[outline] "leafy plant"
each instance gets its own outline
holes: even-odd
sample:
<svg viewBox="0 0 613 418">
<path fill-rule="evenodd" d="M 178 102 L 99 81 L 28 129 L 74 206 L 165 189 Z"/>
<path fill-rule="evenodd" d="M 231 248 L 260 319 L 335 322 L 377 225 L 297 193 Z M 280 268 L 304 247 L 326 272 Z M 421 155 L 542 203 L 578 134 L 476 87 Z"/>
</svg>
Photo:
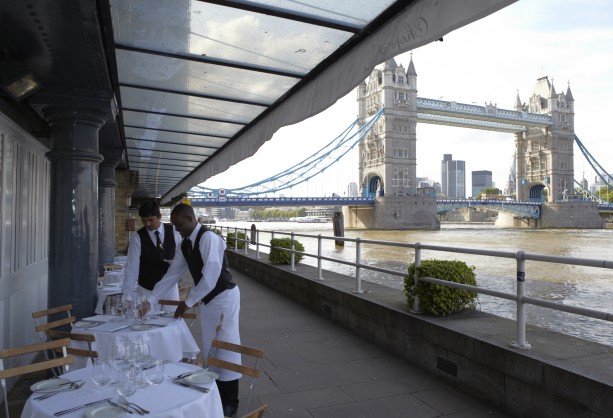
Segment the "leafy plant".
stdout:
<svg viewBox="0 0 613 418">
<path fill-rule="evenodd" d="M 244 249 L 246 244 L 248 245 L 248 241 L 246 241 L 247 238 L 245 233 L 243 232 L 239 232 L 235 233 L 233 232 L 229 232 L 226 237 L 227 245 L 227 247 L 231 249 L 235 248 L 235 243 L 236 237 L 238 238 L 236 248 L 240 249 Z"/>
<path fill-rule="evenodd" d="M 414 262 L 408 267 L 408 273 L 404 281 L 404 292 L 406 296 L 409 309 L 413 307 L 415 296 L 419 297 L 420 308 L 423 312 L 438 315 L 447 315 L 456 313 L 468 308 L 475 308 L 477 303 L 477 293 L 469 291 L 420 281 L 415 285 L 414 275 L 416 270 Z M 464 261 L 434 260 L 423 260 L 417 270 L 419 277 L 429 277 L 468 285 L 477 286 L 474 266 L 468 266 Z"/>
<path fill-rule="evenodd" d="M 291 252 L 283 250 L 282 248 L 291 249 L 292 247 L 292 242 L 291 238 L 276 238 L 270 240 L 271 249 L 269 255 L 269 261 L 273 264 L 291 264 Z M 300 242 L 294 239 L 295 263 L 300 262 L 304 256 L 301 252 L 304 252 L 304 247 Z"/>
</svg>

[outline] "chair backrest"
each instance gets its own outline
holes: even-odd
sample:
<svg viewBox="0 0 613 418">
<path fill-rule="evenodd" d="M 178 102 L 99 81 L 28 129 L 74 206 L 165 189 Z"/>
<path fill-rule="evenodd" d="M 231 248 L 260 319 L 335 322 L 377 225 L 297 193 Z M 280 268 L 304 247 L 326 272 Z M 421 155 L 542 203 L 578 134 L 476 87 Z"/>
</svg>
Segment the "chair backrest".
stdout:
<svg viewBox="0 0 613 418">
<path fill-rule="evenodd" d="M 64 338 L 68 338 L 72 341 L 84 342 L 87 346 L 87 349 L 74 347 L 70 346 L 65 348 L 67 352 L 70 355 L 82 357 L 89 357 L 93 363 L 95 359 L 99 357 L 98 352 L 92 349 L 92 345 L 96 340 L 95 335 L 89 334 L 72 333 L 63 331 L 53 330 L 47 330 L 46 333 L 50 340 L 56 340 Z M 62 348 L 56 348 L 55 352 L 61 352 Z"/>
<path fill-rule="evenodd" d="M 192 286 L 190 285 L 186 285 L 184 286 L 179 286 L 178 290 L 179 292 L 179 299 L 182 301 L 184 301 L 189 293 L 190 290 Z"/>
<path fill-rule="evenodd" d="M 268 406 L 267 404 L 263 404 L 263 405 L 256 409 L 247 413 L 247 414 L 242 416 L 241 418 L 260 418 L 263 416 L 264 412 L 268 412 Z"/>
<path fill-rule="evenodd" d="M 233 371 L 251 377 L 251 379 L 246 409 L 249 410 L 250 403 L 255 379 L 260 376 L 260 372 L 258 368 L 259 362 L 264 356 L 264 352 L 263 350 L 242 345 L 231 343 L 217 339 L 213 339 L 211 349 L 207 361 L 208 365 L 222 369 Z M 248 356 L 253 357 L 254 362 L 254 366 L 252 367 L 241 364 L 237 364 L 216 358 L 217 352 L 220 350 L 225 350 L 239 353 L 244 356 Z"/>
<path fill-rule="evenodd" d="M 68 365 L 74 361 L 73 357 L 67 355 L 66 347 L 70 344 L 70 339 L 65 338 L 59 340 L 46 342 L 0 350 L 0 383 L 3 390 L 5 410 L 6 417 L 9 417 L 7 393 L 6 383 L 6 379 L 38 371 L 62 367 L 67 371 Z M 39 352 L 59 348 L 64 352 L 62 357 L 42 361 L 22 366 L 18 366 L 6 368 L 4 361 L 10 358 Z"/>
<path fill-rule="evenodd" d="M 189 310 L 184 313 L 183 318 L 186 319 L 191 319 L 192 321 L 196 319 L 197 317 L 195 310 L 199 304 L 195 304 L 197 305 L 192 306 Z M 182 302 L 180 301 L 162 299 L 158 301 L 158 305 L 159 304 L 163 306 L 177 306 Z"/>
<path fill-rule="evenodd" d="M 61 306 L 47 309 L 31 313 L 35 321 L 35 329 L 39 334 L 41 341 L 45 341 L 46 337 L 45 333 L 47 330 L 54 329 L 67 324 L 73 324 L 77 319 L 71 315 L 70 311 L 72 308 L 71 304 Z M 39 322 L 50 315 L 58 314 L 64 312 L 66 313 L 66 318 L 63 318 L 49 322 Z"/>
</svg>

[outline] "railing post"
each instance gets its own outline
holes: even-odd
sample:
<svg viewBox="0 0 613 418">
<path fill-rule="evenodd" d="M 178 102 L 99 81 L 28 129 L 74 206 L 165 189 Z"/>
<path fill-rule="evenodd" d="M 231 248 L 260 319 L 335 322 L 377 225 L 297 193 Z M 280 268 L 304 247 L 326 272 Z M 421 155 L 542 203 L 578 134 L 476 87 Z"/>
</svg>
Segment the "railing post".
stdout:
<svg viewBox="0 0 613 418">
<path fill-rule="evenodd" d="M 238 249 L 238 242 L 237 227 L 234 227 L 234 250 L 237 251 Z"/>
<path fill-rule="evenodd" d="M 322 258 L 321 260 L 322 252 L 322 235 L 318 233 L 318 250 L 317 259 L 318 271 L 318 275 L 317 279 L 320 280 L 324 280 L 322 273 Z"/>
<path fill-rule="evenodd" d="M 415 246 L 415 262 L 414 285 L 416 288 L 419 278 L 418 269 L 421 265 L 421 251 L 420 247 L 421 243 L 416 241 Z M 412 310 L 416 313 L 420 313 L 420 305 L 419 296 L 415 293 L 414 300 Z"/>
<path fill-rule="evenodd" d="M 245 255 L 248 254 L 248 249 L 249 241 L 247 233 L 247 228 L 245 228 L 244 231 L 245 237 L 244 242 L 245 246 L 244 249 L 244 253 Z"/>
<path fill-rule="evenodd" d="M 516 341 L 511 341 L 511 346 L 521 349 L 530 349 L 531 345 L 526 342 L 525 334 L 526 320 L 526 307 L 522 300 L 525 294 L 525 266 L 524 251 L 517 251 L 515 255 L 517 262 L 517 279 L 516 302 L 517 306 L 516 319 Z"/>
<path fill-rule="evenodd" d="M 295 252 L 294 254 L 295 248 L 294 238 L 294 234 L 292 231 L 291 236 L 291 270 L 294 271 L 295 271 Z"/>
<path fill-rule="evenodd" d="M 361 286 L 360 268 L 361 260 L 361 242 L 359 237 L 357 238 L 356 239 L 356 273 L 355 271 L 356 279 L 356 288 L 353 292 L 359 294 L 364 293 Z"/>
<path fill-rule="evenodd" d="M 256 258 L 258 259 L 260 258 L 259 249 L 260 244 L 259 241 L 260 241 L 259 236 L 260 232 L 258 228 L 256 231 Z"/>
</svg>

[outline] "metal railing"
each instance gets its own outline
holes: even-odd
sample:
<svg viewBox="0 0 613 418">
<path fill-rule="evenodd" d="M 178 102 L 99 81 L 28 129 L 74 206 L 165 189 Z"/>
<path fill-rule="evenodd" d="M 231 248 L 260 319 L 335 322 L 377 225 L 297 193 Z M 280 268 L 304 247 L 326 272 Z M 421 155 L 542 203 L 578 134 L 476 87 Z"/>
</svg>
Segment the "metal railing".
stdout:
<svg viewBox="0 0 613 418">
<path fill-rule="evenodd" d="M 525 282 L 526 278 L 525 261 L 532 261 L 609 269 L 613 269 L 613 260 L 592 259 L 531 254 L 521 251 L 514 252 L 431 245 L 419 243 L 407 243 L 327 236 L 263 230 L 242 229 L 222 226 L 216 226 L 224 236 L 223 231 L 234 234 L 234 250 L 238 251 L 239 241 L 244 243 L 244 253 L 248 254 L 249 243 L 256 245 L 256 257 L 260 259 L 260 247 L 289 252 L 291 256 L 291 270 L 295 272 L 295 249 L 294 244 L 296 237 L 317 238 L 317 254 L 299 252 L 304 257 L 312 257 L 317 259 L 318 280 L 323 280 L 322 260 L 354 267 L 356 284 L 354 293 L 364 293 L 361 281 L 361 269 L 370 270 L 404 278 L 407 273 L 368 265 L 361 262 L 362 244 L 370 244 L 414 249 L 414 260 L 416 268 L 421 265 L 422 251 L 426 250 L 500 258 L 516 259 L 516 294 L 510 293 L 427 277 L 419 277 L 415 272 L 415 282 L 422 281 L 483 294 L 516 302 L 516 340 L 511 342 L 512 347 L 527 349 L 532 347 L 526 340 L 526 305 L 533 305 L 607 321 L 613 322 L 613 312 L 607 312 L 553 302 L 543 299 L 525 296 Z M 322 256 L 322 244 L 324 240 L 351 242 L 355 243 L 355 262 Z M 260 232 L 269 233 L 272 239 L 277 235 L 286 235 L 290 237 L 292 245 L 290 249 L 268 245 L 260 242 Z M 413 312 L 419 312 L 419 300 L 416 296 Z M 245 233 L 244 238 L 237 237 L 240 232 Z"/>
</svg>

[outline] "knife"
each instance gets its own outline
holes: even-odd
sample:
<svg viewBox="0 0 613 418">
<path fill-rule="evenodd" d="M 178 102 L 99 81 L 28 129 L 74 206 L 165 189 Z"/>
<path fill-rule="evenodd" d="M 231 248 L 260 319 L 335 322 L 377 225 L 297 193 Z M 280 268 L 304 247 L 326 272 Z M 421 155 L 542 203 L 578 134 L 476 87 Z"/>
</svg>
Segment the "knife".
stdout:
<svg viewBox="0 0 613 418">
<path fill-rule="evenodd" d="M 128 407 L 125 406 L 115 402 L 113 400 L 109 399 L 106 401 L 113 406 L 116 407 L 120 408 L 129 413 L 132 414 L 132 411 L 129 410 Z"/>
<path fill-rule="evenodd" d="M 174 380 L 173 382 L 183 386 L 198 390 L 202 392 L 207 393 L 211 390 L 207 388 L 206 388 L 191 384 L 186 382 Z"/>
</svg>

